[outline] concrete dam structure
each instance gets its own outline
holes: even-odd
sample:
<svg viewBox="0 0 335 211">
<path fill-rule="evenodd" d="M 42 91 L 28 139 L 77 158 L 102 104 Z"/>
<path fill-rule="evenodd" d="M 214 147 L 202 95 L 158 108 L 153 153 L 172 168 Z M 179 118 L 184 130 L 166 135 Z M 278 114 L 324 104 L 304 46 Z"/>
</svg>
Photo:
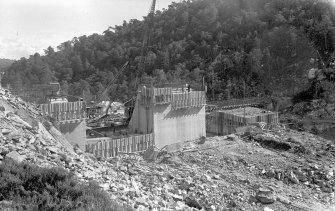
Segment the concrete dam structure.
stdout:
<svg viewBox="0 0 335 211">
<path fill-rule="evenodd" d="M 85 150 L 86 138 L 86 123 L 85 119 L 86 115 L 85 114 L 86 104 L 82 101 L 76 102 L 59 103 L 45 104 L 39 104 L 42 113 L 48 115 L 54 119 L 58 129 L 72 145 L 77 145 L 83 150 Z"/>
<path fill-rule="evenodd" d="M 137 98 L 133 114 L 129 124 L 129 131 L 136 134 L 153 134 L 155 146 L 161 148 L 167 145 L 182 142 L 194 140 L 206 135 L 205 110 L 206 99 L 204 91 L 196 91 L 191 89 L 172 87 L 159 88 L 142 86 L 138 91 Z"/>
</svg>

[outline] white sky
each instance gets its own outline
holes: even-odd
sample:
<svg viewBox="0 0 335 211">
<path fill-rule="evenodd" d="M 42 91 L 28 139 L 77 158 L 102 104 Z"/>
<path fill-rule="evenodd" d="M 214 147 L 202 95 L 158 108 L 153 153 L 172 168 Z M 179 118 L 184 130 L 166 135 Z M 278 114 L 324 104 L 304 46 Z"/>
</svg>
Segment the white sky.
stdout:
<svg viewBox="0 0 335 211">
<path fill-rule="evenodd" d="M 18 59 L 22 57 L 27 57 L 36 52 L 43 53 L 43 49 L 45 49 L 49 46 L 56 47 L 61 43 L 70 40 L 74 37 L 96 33 L 101 34 L 110 26 L 121 25 L 124 20 L 137 19 L 141 20 L 143 16 L 147 16 L 152 0 L 0 0 L 0 58 Z M 178 2 L 178 0 L 157 0 L 156 9 L 161 10 L 168 7 L 173 1 Z"/>
</svg>

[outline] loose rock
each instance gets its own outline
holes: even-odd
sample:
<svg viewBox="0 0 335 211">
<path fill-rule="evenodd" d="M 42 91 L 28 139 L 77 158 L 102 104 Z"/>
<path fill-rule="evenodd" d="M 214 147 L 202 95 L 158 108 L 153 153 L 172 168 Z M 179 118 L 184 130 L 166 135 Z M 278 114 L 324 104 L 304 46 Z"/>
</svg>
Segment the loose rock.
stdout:
<svg viewBox="0 0 335 211">
<path fill-rule="evenodd" d="M 260 201 L 261 203 L 266 204 L 274 203 L 275 201 L 275 197 L 273 191 L 270 190 L 266 188 L 259 188 L 257 193 L 256 195 L 256 199 Z"/>
</svg>

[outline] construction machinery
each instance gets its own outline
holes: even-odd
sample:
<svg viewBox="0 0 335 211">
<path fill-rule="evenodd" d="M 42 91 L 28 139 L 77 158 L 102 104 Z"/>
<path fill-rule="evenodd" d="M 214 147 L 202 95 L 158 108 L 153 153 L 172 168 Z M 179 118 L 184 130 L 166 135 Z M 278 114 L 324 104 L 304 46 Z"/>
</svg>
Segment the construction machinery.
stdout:
<svg viewBox="0 0 335 211">
<path fill-rule="evenodd" d="M 94 105 L 87 109 L 88 119 L 87 123 L 92 129 L 94 129 L 112 126 L 114 128 L 128 123 L 131 117 L 134 104 L 136 96 L 131 98 L 122 104 L 122 106 L 124 110 L 124 114 L 122 115 L 117 112 L 110 112 L 111 108 L 116 103 L 108 98 L 108 93 L 112 88 L 119 75 L 122 74 L 129 62 L 126 62 L 121 68 L 120 70 L 113 80 L 109 82 L 104 91 L 98 96 Z M 153 21 L 153 17 L 155 12 L 156 4 L 156 0 L 152 0 L 147 18 L 147 19 L 144 23 L 144 31 L 141 51 L 140 56 L 140 60 L 138 70 L 137 80 L 136 84 L 139 85 L 141 82 L 143 73 L 145 72 L 145 57 L 149 40 L 150 31 L 152 27 Z M 105 99 L 107 103 L 103 102 Z"/>
<path fill-rule="evenodd" d="M 147 51 L 147 47 L 148 47 L 150 31 L 152 27 L 153 23 L 153 19 L 155 11 L 156 5 L 156 0 L 152 0 L 151 7 L 150 5 L 149 13 L 147 17 L 147 22 L 144 22 L 145 25 L 143 38 L 140 58 L 139 71 L 139 83 L 141 83 L 143 74 L 145 71 L 145 54 Z"/>
<path fill-rule="evenodd" d="M 139 72 L 140 74 L 138 82 L 142 81 L 142 76 L 145 69 L 145 55 L 147 48 L 149 40 L 150 29 L 152 28 L 153 21 L 153 17 L 155 12 L 156 4 L 156 0 L 152 0 L 149 11 L 147 21 L 147 23 L 145 23 L 144 33 L 143 37 L 141 53 L 141 58 L 139 66 Z M 99 96 L 96 101 L 97 103 L 91 108 L 97 107 L 98 105 L 104 98 L 109 100 L 109 98 L 107 94 L 110 90 L 114 84 L 118 77 L 124 70 L 128 64 L 128 60 L 121 68 L 117 75 L 115 76 L 114 80 L 110 81 L 106 88 Z M 108 104 L 106 109 L 102 109 L 100 110 L 104 110 L 104 115 L 108 115 L 108 114 L 112 101 L 109 101 L 109 104 Z"/>
<path fill-rule="evenodd" d="M 129 62 L 127 61 L 121 68 L 120 70 L 114 78 L 114 79 L 109 82 L 104 90 L 97 98 L 96 103 L 88 108 L 87 113 L 88 111 L 88 117 L 91 118 L 98 119 L 104 116 L 108 115 L 109 110 L 111 106 L 112 101 L 110 100 L 109 99 L 108 93 L 112 88 L 118 78 L 123 72 L 127 66 Z M 107 105 L 103 105 L 102 102 L 104 100 L 108 101 Z"/>
</svg>

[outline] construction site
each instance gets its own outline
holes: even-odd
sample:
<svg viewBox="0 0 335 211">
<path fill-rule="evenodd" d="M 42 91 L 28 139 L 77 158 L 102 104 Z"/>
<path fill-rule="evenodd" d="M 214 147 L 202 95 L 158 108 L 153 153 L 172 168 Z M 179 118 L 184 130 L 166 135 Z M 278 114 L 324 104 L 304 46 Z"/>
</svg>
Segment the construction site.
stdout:
<svg viewBox="0 0 335 211">
<path fill-rule="evenodd" d="M 147 85 L 138 86 L 137 96 L 133 98 L 131 104 L 126 107 L 125 103 L 106 101 L 97 102 L 89 107 L 86 102 L 81 99 L 80 101 L 68 102 L 66 97 L 59 95 L 61 91 L 54 82 L 50 87 L 53 92 L 45 95 L 45 88 L 41 94 L 36 90 L 32 91 L 34 95 L 33 102 L 41 101 L 46 98 L 49 103 L 37 104 L 43 114 L 49 116 L 57 127 L 70 143 L 98 156 L 111 157 L 115 156 L 119 153 L 131 153 L 144 151 L 153 146 L 160 150 L 165 147 L 199 139 L 208 135 L 222 136 L 236 133 L 239 129 L 250 125 L 261 124 L 264 128 L 278 124 L 278 113 L 274 111 L 269 111 L 255 107 L 266 102 L 256 99 L 246 99 L 221 101 L 219 105 L 211 105 L 211 111 L 206 110 L 206 86 L 196 87 L 186 84 L 168 84 L 158 87 Z"/>
<path fill-rule="evenodd" d="M 136 96 L 124 103 L 101 100 L 100 102 L 88 103 L 79 97 L 76 101 L 69 102 L 67 97 L 60 95 L 61 91 L 55 82 L 48 89 L 46 85 L 43 92 L 33 91 L 34 96 L 32 103 L 26 103 L 18 96 L 12 95 L 9 90 L 1 89 L 1 107 L 6 113 L 20 109 L 19 125 L 28 125 L 35 124 L 30 115 L 41 120 L 51 135 L 57 140 L 50 149 L 55 150 L 58 142 L 67 150 L 75 149 L 75 154 L 67 154 L 71 157 L 82 154 L 94 156 L 90 162 L 99 163 L 98 169 L 91 167 L 87 170 L 77 169 L 78 175 L 84 180 L 98 179 L 104 190 L 108 191 L 115 200 L 143 210 L 153 207 L 177 210 L 190 210 L 194 209 L 219 210 L 223 207 L 245 210 L 330 210 L 334 202 L 334 179 L 333 170 L 335 152 L 333 144 L 333 135 L 328 126 L 319 126 L 328 140 L 308 133 L 288 129 L 293 125 L 284 123 L 288 113 L 280 117 L 277 106 L 271 100 L 264 98 L 250 98 L 232 99 L 215 102 L 208 101 L 206 95 L 206 85 L 197 86 L 188 84 L 167 84 L 160 86 L 142 85 L 138 87 Z M 108 180 L 98 172 L 105 167 L 115 172 L 119 177 L 108 176 Z M 144 183 L 149 180 L 148 174 L 159 174 L 151 181 L 157 188 L 146 190 Z M 18 149 L 20 153 L 12 159 L 26 160 L 31 155 Z M 8 137 L 8 126 L 0 125 L 4 137 Z M 303 125 L 306 131 L 313 129 L 310 122 Z M 128 194 L 133 193 L 137 196 L 129 198 Z M 166 180 L 164 175 L 175 178 Z M 19 129 L 16 122 L 12 127 Z M 137 180 L 132 179 L 132 175 L 136 175 Z M 35 104 L 44 100 L 47 103 Z M 29 95 L 21 93 L 22 98 Z M 45 90 L 53 90 L 47 94 Z M 154 197 L 157 190 L 159 195 Z M 124 203 L 124 196 L 128 202 Z"/>
<path fill-rule="evenodd" d="M 116 114 L 100 119 L 104 126 L 102 132 L 95 132 L 101 137 L 91 137 L 88 133 L 95 130 L 87 126 L 90 119 L 87 114 L 87 107 L 84 101 L 41 104 L 37 105 L 25 102 L 7 90 L 1 89 L 0 95 L 1 141 L 8 143 L 2 147 L 2 156 L 22 162 L 29 161 L 42 166 L 62 166 L 75 172 L 83 181 L 96 180 L 109 193 L 112 198 L 120 203 L 141 210 L 157 209 L 188 210 L 198 209 L 219 210 L 226 208 L 242 210 L 331 210 L 334 200 L 334 179 L 333 170 L 335 152 L 333 143 L 310 133 L 291 130 L 279 121 L 278 112 L 258 108 L 263 101 L 257 99 L 231 100 L 214 107 L 213 103 L 207 108 L 205 88 L 195 90 L 187 86 L 178 87 L 170 85 L 162 87 L 144 86 L 139 87 L 132 114 L 120 130 L 115 127 L 120 117 L 113 123 L 113 118 Z M 32 143 L 38 150 L 29 149 L 28 144 Z M 64 153 L 68 160 L 58 160 L 57 156 L 64 157 Z M 37 156 L 45 148 L 45 157 Z M 33 133 L 38 133 L 41 138 L 35 139 Z M 148 184 L 154 185 L 148 190 Z"/>
<path fill-rule="evenodd" d="M 198 210 L 219 211 L 223 210 L 266 211 L 288 210 L 293 211 L 335 211 L 335 97 L 331 84 L 335 77 L 335 61 L 330 68 L 325 68 L 318 50 L 319 68 L 310 68 L 304 76 L 306 90 L 294 95 L 279 93 L 270 85 L 258 86 L 261 82 L 254 70 L 247 76 L 243 68 L 238 69 L 240 75 L 231 80 L 223 74 L 238 74 L 229 69 L 234 62 L 229 62 L 228 51 L 208 60 L 199 57 L 200 53 L 193 57 L 194 50 L 186 57 L 194 62 L 175 65 L 175 73 L 166 75 L 163 69 L 149 69 L 155 50 L 151 43 L 160 31 L 153 36 L 151 29 L 155 23 L 156 0 L 152 0 L 146 22 L 140 27 L 143 32 L 142 42 L 127 40 L 126 45 L 133 42 L 137 44 L 130 52 L 139 54 L 133 58 L 116 51 L 108 52 L 119 57 L 110 61 L 108 56 L 100 52 L 105 46 L 88 56 L 94 59 L 101 58 L 110 69 L 96 70 L 86 59 L 84 63 L 89 70 L 80 72 L 70 86 L 62 80 L 73 73 L 57 63 L 61 60 L 52 53 L 48 53 L 60 60 L 54 63 L 62 72 L 51 76 L 48 83 L 33 83 L 26 87 L 12 85 L 0 86 L 0 172 L 2 176 L 6 173 L 1 166 L 8 159 L 18 163 L 25 163 L 45 168 L 61 167 L 75 176 L 78 181 L 89 184 L 95 182 L 99 189 L 105 192 L 110 199 L 128 210 L 141 210 L 166 211 L 179 210 L 193 211 Z M 193 36 L 204 41 L 183 46 L 187 39 L 193 39 L 192 35 L 179 42 L 174 42 L 169 46 L 171 52 L 198 45 L 205 50 L 213 35 L 203 32 Z M 179 62 L 182 53 L 169 57 L 170 51 L 156 53 L 161 57 L 158 63 L 169 69 L 173 60 Z M 0 193 L 0 210 L 21 210 L 15 208 L 15 199 L 8 199 Z M 101 73 L 88 77 L 92 85 L 78 77 L 95 71 Z M 181 19 L 191 25 L 196 19 L 191 19 L 185 11 Z M 258 87 L 273 89 L 273 92 L 258 93 Z M 192 80 L 180 80 L 182 68 L 186 69 L 184 75 Z M 246 57 L 248 61 L 252 64 L 256 50 Z M 228 35 L 217 33 L 216 37 L 222 41 Z M 210 15 L 215 8 L 207 8 L 203 14 Z M 207 69 L 202 65 L 194 67 L 202 62 L 211 63 Z M 74 48 L 79 42 L 75 38 L 69 46 Z M 109 29 L 104 34 L 110 33 L 110 40 L 117 40 Z M 225 69 L 217 75 L 214 71 L 215 67 Z M 57 197 L 63 190 L 52 190 Z M 74 57 L 71 62 L 76 63 L 80 57 Z M 49 201 L 44 203 L 53 205 L 57 202 Z M 319 87 L 328 83 L 328 89 Z M 234 16 L 234 24 L 240 20 Z M 170 9 L 178 8 L 175 3 Z M 260 57 L 259 63 L 266 59 Z M 278 58 L 275 65 L 280 66 Z M 23 184 L 20 191 L 25 192 Z M 170 33 L 181 33 L 177 30 Z M 193 1 L 183 1 L 188 4 Z M 240 58 L 234 54 L 234 59 Z M 11 188 L 2 186 L 6 190 Z M 129 25 L 138 23 L 134 21 Z"/>
<path fill-rule="evenodd" d="M 264 98 L 246 98 L 245 94 L 238 99 L 229 99 L 207 103 L 207 86 L 202 77 L 202 83 L 161 84 L 159 85 L 139 83 L 134 96 L 124 102 L 117 102 L 110 98 L 115 84 L 129 66 L 129 61 L 126 61 L 114 77 L 107 84 L 102 92 L 94 96 L 94 100 L 85 100 L 84 89 L 81 96 L 68 95 L 61 87 L 60 82 L 52 82 L 48 84 L 34 84 L 28 88 L 14 89 L 7 87 L 13 94 L 28 102 L 36 104 L 41 110 L 42 114 L 49 116 L 54 124 L 69 141 L 73 145 L 77 146 L 86 151 L 101 156 L 107 157 L 116 156 L 119 152 L 126 153 L 140 152 L 152 147 L 162 149 L 168 146 L 181 144 L 185 142 L 196 140 L 208 136 L 233 134 L 241 128 L 254 124 L 273 125 L 278 124 L 278 114 L 275 110 L 271 111 L 255 108 L 249 106 L 259 106 L 266 107 L 270 102 Z M 144 26 L 144 33 L 141 50 L 140 70 L 142 74 L 145 70 L 144 52 L 149 51 L 151 30 L 153 24 L 157 1 L 152 0 L 148 15 L 148 21 Z M 143 74 L 138 77 L 141 83 Z"/>
</svg>

